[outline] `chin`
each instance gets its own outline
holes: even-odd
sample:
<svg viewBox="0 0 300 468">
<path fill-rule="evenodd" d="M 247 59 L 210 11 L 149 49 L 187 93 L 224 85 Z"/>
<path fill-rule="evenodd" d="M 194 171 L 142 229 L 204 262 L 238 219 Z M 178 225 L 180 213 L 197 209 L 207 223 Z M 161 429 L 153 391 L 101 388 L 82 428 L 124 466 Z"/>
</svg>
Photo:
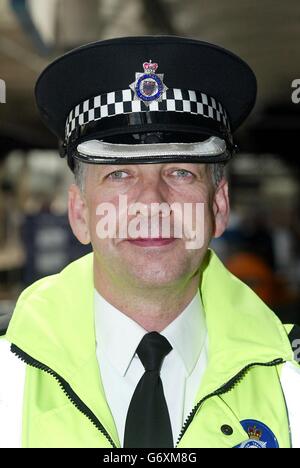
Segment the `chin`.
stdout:
<svg viewBox="0 0 300 468">
<path fill-rule="evenodd" d="M 157 276 L 153 276 L 150 275 L 146 276 L 140 277 L 135 276 L 134 281 L 136 285 L 136 287 L 141 287 L 146 289 L 149 288 L 157 288 L 161 287 L 161 288 L 173 285 L 175 283 L 180 280 L 177 278 L 173 278 L 167 277 L 161 278 L 156 275 Z"/>
<path fill-rule="evenodd" d="M 153 264 L 149 263 L 145 265 L 136 265 L 128 269 L 128 275 L 132 278 L 137 285 L 151 287 L 164 286 L 175 284 L 186 276 L 188 272 L 183 270 L 182 265 L 173 265 L 169 263 L 168 265 L 163 265 Z"/>
</svg>

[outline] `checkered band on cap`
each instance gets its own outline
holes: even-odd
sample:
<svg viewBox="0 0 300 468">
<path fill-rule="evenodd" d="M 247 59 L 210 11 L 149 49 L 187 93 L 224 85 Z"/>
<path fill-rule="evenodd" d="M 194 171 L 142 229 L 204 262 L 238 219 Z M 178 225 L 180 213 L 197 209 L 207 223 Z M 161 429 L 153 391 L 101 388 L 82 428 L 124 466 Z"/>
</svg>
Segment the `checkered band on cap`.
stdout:
<svg viewBox="0 0 300 468">
<path fill-rule="evenodd" d="M 169 89 L 161 95 L 161 101 L 153 101 L 149 104 L 145 104 L 142 100 L 136 99 L 131 89 L 126 89 L 99 95 L 86 100 L 82 103 L 77 105 L 70 113 L 67 119 L 65 133 L 66 140 L 68 140 L 74 131 L 81 126 L 97 120 L 122 114 L 126 114 L 138 112 L 144 112 L 155 111 L 162 112 L 166 111 L 177 112 L 184 112 L 196 115 L 200 115 L 222 123 L 230 132 L 230 125 L 226 111 L 219 101 L 201 92 L 191 90 Z"/>
</svg>

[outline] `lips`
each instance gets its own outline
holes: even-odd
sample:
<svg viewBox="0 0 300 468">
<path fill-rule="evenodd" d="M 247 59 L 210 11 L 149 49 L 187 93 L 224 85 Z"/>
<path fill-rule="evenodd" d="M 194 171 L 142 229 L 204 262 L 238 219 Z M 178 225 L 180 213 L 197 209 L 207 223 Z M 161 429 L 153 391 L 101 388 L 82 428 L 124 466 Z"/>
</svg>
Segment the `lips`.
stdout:
<svg viewBox="0 0 300 468">
<path fill-rule="evenodd" d="M 136 239 L 128 239 L 128 242 L 135 245 L 143 247 L 156 246 L 156 247 L 168 245 L 172 243 L 177 239 L 173 238 L 138 238 Z"/>
</svg>

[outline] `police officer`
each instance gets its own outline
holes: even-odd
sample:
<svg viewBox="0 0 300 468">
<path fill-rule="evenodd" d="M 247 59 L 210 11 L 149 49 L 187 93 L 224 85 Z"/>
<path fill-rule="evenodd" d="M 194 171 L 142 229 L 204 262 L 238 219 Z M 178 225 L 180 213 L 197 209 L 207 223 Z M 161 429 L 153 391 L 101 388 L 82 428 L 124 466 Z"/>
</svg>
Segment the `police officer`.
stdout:
<svg viewBox="0 0 300 468">
<path fill-rule="evenodd" d="M 254 292 L 228 272 L 209 246 L 210 240 L 224 233 L 229 215 L 228 185 L 223 170 L 235 150 L 232 134 L 247 117 L 254 105 L 256 94 L 256 78 L 246 63 L 230 52 L 214 45 L 186 38 L 146 36 L 99 41 L 74 50 L 50 64 L 39 78 L 36 87 L 36 100 L 43 120 L 60 140 L 60 152 L 74 172 L 76 181 L 69 189 L 69 220 L 75 236 L 84 244 L 92 244 L 93 252 L 66 267 L 62 272 L 36 282 L 21 294 L 10 322 L 4 329 L 0 364 L 1 369 L 0 444 L 6 446 L 41 447 L 132 447 L 163 448 L 208 447 L 271 448 L 300 446 L 298 391 L 300 387 L 300 374 L 290 341 L 296 337 L 296 329 L 284 326 Z M 163 220 L 170 222 L 171 234 L 163 230 Z M 184 217 L 186 207 L 197 209 L 191 216 Z M 145 221 L 154 221 L 154 235 Z"/>
</svg>

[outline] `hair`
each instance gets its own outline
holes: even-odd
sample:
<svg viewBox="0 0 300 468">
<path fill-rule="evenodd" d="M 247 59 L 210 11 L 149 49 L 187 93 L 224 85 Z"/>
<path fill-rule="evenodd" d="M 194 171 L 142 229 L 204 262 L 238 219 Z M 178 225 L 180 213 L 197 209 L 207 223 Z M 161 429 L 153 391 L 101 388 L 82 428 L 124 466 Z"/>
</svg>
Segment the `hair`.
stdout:
<svg viewBox="0 0 300 468">
<path fill-rule="evenodd" d="M 75 182 L 78 187 L 79 187 L 82 193 L 84 192 L 85 188 L 86 168 L 87 164 L 73 157 L 74 163 L 74 168 L 73 170 Z"/>
<path fill-rule="evenodd" d="M 74 158 L 74 174 L 75 182 L 83 193 L 85 189 L 85 184 L 86 170 L 87 164 Z M 225 175 L 225 163 L 209 163 L 207 165 L 210 172 L 211 177 L 215 190 L 218 186 Z"/>
<path fill-rule="evenodd" d="M 213 184 L 215 189 L 217 189 L 221 181 L 225 176 L 225 167 L 226 163 L 211 163 L 207 165 L 210 171 Z"/>
</svg>

